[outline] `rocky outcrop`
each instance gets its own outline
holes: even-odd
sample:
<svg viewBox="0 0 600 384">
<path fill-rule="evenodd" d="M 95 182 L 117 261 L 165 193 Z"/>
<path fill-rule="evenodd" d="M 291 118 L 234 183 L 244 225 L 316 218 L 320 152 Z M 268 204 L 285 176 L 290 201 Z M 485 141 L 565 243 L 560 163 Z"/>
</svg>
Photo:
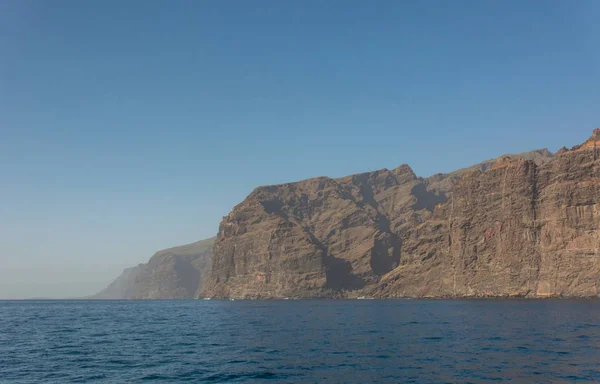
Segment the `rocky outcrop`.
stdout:
<svg viewBox="0 0 600 384">
<path fill-rule="evenodd" d="M 518 155 L 509 155 L 449 174 L 438 174 L 428 178 L 417 177 L 408 165 L 335 179 L 323 177 L 287 184 L 257 188 L 222 221 L 214 249 L 212 274 L 202 296 L 214 297 L 257 298 L 292 297 L 499 297 L 598 296 L 600 289 L 600 130 L 596 130 L 588 141 L 569 150 L 563 149 L 554 156 L 545 149 Z"/>
<path fill-rule="evenodd" d="M 105 289 L 90 298 L 95 299 L 176 299 L 195 298 L 207 280 L 211 269 L 212 249 L 216 238 L 211 238 L 197 242 L 160 251 L 154 254 L 148 263 L 125 269 L 123 273 Z"/>
</svg>

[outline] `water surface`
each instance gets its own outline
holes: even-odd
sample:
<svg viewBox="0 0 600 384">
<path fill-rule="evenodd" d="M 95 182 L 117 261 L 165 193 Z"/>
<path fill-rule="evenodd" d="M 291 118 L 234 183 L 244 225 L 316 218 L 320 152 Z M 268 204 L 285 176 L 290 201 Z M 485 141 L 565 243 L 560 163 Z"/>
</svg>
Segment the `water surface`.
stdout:
<svg viewBox="0 0 600 384">
<path fill-rule="evenodd" d="M 494 380 L 523 383 L 600 382 L 600 301 L 533 300 L 492 300 L 440 301 L 398 300 L 214 301 L 191 300 L 187 301 L 0 301 L 0 383 L 63 383 L 70 382 L 135 383 L 139 382 L 254 383 L 267 382 L 284 383 L 482 383 Z"/>
</svg>

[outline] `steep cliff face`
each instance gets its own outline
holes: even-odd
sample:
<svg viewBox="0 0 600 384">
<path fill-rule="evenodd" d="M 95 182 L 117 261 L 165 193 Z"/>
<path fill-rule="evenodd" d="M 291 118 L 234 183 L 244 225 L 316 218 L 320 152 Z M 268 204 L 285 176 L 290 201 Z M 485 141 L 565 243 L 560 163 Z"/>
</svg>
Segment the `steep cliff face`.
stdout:
<svg viewBox="0 0 600 384">
<path fill-rule="evenodd" d="M 146 264 L 140 264 L 140 265 L 128 268 L 125 269 L 119 277 L 118 277 L 105 288 L 96 294 L 87 299 L 100 299 L 111 300 L 132 298 L 136 289 L 135 286 L 135 280 Z"/>
<path fill-rule="evenodd" d="M 208 278 L 211 268 L 212 249 L 216 238 L 211 238 L 194 243 L 160 251 L 153 255 L 148 263 L 129 268 L 106 288 L 90 298 L 94 299 L 176 299 L 195 298 L 203 287 Z"/>
<path fill-rule="evenodd" d="M 536 293 L 541 296 L 552 295 L 568 295 L 575 294 L 592 296 L 600 294 L 600 152 L 600 130 L 596 130 L 593 137 L 585 143 L 582 147 L 557 155 L 555 160 L 539 170 L 536 212 L 540 226 L 538 242 L 540 256 L 539 279 Z"/>
<path fill-rule="evenodd" d="M 600 131 L 595 131 L 592 137 L 582 145 L 560 151 L 554 157 L 546 150 L 506 156 L 446 175 L 439 174 L 426 179 L 417 177 L 406 164 L 394 170 L 383 170 L 336 179 L 323 177 L 294 183 L 257 188 L 222 221 L 214 249 L 212 276 L 202 296 L 263 298 L 272 297 L 349 297 L 366 295 L 380 297 L 557 296 L 597 296 L 600 288 L 600 235 L 599 226 L 600 175 L 599 171 Z"/>
<path fill-rule="evenodd" d="M 209 295 L 259 298 L 286 296 L 305 297 L 338 296 L 347 291 L 356 291 L 376 283 L 382 275 L 392 270 L 400 261 L 400 243 L 384 210 L 394 211 L 400 221 L 417 201 L 411 198 L 411 190 L 418 190 L 421 183 L 407 165 L 393 171 L 385 170 L 335 180 L 323 177 L 285 185 L 258 188 L 223 221 L 216 244 Z"/>
</svg>

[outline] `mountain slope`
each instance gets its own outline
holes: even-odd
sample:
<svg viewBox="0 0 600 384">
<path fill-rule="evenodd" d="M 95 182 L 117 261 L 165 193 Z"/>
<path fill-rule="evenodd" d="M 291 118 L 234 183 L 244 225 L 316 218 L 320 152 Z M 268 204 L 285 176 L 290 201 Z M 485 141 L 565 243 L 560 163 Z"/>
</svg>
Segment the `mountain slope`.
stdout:
<svg viewBox="0 0 600 384">
<path fill-rule="evenodd" d="M 197 292 L 201 290 L 211 268 L 212 249 L 215 237 L 197 242 L 159 251 L 152 256 L 148 263 L 125 269 L 122 274 L 103 290 L 90 298 L 95 299 L 156 299 L 193 298 L 197 296 Z"/>
<path fill-rule="evenodd" d="M 335 179 L 323 177 L 287 184 L 257 188 L 222 221 L 215 245 L 211 277 L 202 295 L 212 297 L 260 298 L 281 297 L 347 297 L 367 295 L 382 297 L 559 296 L 597 296 L 600 289 L 600 233 L 599 229 L 600 191 L 599 154 L 600 130 L 595 130 L 591 138 L 584 143 L 569 150 L 563 149 L 554 156 L 546 150 L 506 156 L 449 174 L 438 174 L 426 179 L 417 177 L 408 165 Z"/>
<path fill-rule="evenodd" d="M 146 264 L 140 264 L 140 265 L 128 268 L 125 269 L 119 277 L 118 277 L 100 292 L 88 298 L 91 299 L 107 299 L 111 300 L 118 299 L 127 299 L 133 297 L 135 289 L 135 282 L 137 277 Z"/>
</svg>

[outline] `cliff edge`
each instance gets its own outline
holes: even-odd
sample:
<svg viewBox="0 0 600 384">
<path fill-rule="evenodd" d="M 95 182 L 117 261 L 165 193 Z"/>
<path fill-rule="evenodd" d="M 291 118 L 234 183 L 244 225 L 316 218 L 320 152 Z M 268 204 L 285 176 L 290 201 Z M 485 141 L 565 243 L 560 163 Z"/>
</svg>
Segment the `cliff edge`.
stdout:
<svg viewBox="0 0 600 384">
<path fill-rule="evenodd" d="M 212 272 L 200 296 L 221 298 L 342 297 L 370 296 L 375 297 L 596 297 L 600 291 L 600 150 L 600 128 L 586 142 L 569 150 L 562 149 L 554 155 L 545 149 L 518 155 L 509 155 L 449 174 L 438 174 L 428 178 L 418 177 L 408 165 L 334 179 L 322 177 L 291 183 L 257 188 L 221 222 L 213 253 Z"/>
</svg>

